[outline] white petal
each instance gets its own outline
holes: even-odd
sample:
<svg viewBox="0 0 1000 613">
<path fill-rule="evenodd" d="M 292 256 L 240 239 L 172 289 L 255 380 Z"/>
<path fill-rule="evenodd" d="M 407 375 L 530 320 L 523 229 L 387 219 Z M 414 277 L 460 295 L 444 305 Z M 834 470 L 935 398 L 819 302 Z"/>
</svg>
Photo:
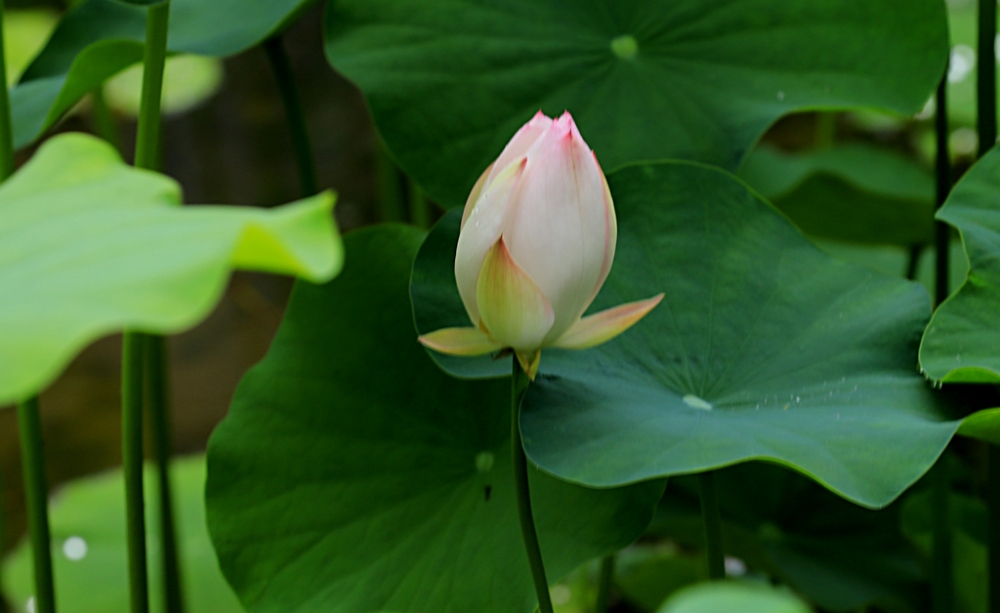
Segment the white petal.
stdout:
<svg viewBox="0 0 1000 613">
<path fill-rule="evenodd" d="M 483 325 L 489 330 L 489 335 L 505 347 L 511 347 L 520 353 L 533 352 L 541 348 L 542 342 L 552 325 L 554 318 L 550 304 L 535 282 L 524 271 L 511 256 L 502 238 L 486 256 L 478 282 L 477 295 Z"/>
<path fill-rule="evenodd" d="M 440 353 L 462 356 L 477 356 L 492 352 L 502 348 L 500 344 L 479 328 L 468 327 L 466 328 L 451 328 L 441 329 L 418 337 L 418 341 L 425 346 Z"/>
<path fill-rule="evenodd" d="M 544 341 L 550 344 L 577 321 L 592 301 L 608 273 L 615 249 L 616 228 L 613 208 L 603 175 L 594 155 L 580 136 L 568 112 L 558 119 L 528 153 L 528 162 L 511 206 L 504 237 L 512 256 L 536 283 L 552 305 L 556 320 Z"/>
<path fill-rule="evenodd" d="M 471 213 L 475 207 L 481 195 L 487 179 L 494 165 L 492 163 L 481 175 L 475 184 L 467 200 L 463 213 L 463 217 L 461 223 L 463 229 Z"/>
<path fill-rule="evenodd" d="M 516 188 L 525 166 L 523 157 L 520 163 L 512 164 L 491 183 L 485 186 L 476 204 L 470 213 L 460 233 L 456 252 L 455 267 L 456 281 L 461 298 L 473 325 L 478 325 L 480 318 L 476 295 L 478 279 L 487 253 L 500 239 L 504 229 L 512 193 Z"/>
<path fill-rule="evenodd" d="M 606 342 L 621 334 L 639 321 L 662 301 L 664 293 L 652 298 L 625 304 L 586 317 L 577 321 L 560 337 L 554 342 L 553 346 L 568 349 L 586 349 Z"/>
<path fill-rule="evenodd" d="M 539 110 L 533 118 L 519 129 L 517 133 L 513 136 L 492 166 L 493 170 L 488 176 L 486 183 L 490 183 L 513 162 L 525 156 L 535 143 L 553 123 L 552 119 L 546 116 Z"/>
</svg>

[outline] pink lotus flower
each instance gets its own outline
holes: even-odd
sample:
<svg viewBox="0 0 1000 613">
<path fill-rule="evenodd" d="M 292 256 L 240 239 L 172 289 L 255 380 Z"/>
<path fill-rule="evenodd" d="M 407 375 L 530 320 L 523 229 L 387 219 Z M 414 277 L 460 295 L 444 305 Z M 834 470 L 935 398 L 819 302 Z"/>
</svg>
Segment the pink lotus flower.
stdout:
<svg viewBox="0 0 1000 613">
<path fill-rule="evenodd" d="M 530 378 L 536 377 L 542 348 L 585 349 L 610 340 L 636 323 L 662 300 L 663 294 L 647 300 L 629 303 L 582 318 L 608 276 L 616 250 L 617 225 L 611 193 L 597 159 L 580 134 L 568 111 L 554 121 L 540 112 L 517 132 L 498 158 L 477 181 L 465 206 L 455 263 L 455 273 L 459 291 L 473 326 L 438 330 L 419 337 L 421 344 L 444 354 L 473 356 L 511 348 Z"/>
</svg>

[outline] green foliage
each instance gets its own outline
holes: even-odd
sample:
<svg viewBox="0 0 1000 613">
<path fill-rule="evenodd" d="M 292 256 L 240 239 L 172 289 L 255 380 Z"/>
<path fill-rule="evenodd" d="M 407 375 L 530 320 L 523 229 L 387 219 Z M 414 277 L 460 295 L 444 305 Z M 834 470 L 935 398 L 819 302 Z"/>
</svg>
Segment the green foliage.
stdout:
<svg viewBox="0 0 1000 613">
<path fill-rule="evenodd" d="M 15 145 L 19 147 L 29 144 L 89 92 L 113 75 L 142 60 L 146 8 L 121 3 L 114 0 L 89 0 L 68 12 L 42 51 L 25 72 L 20 83 L 11 93 Z M 169 47 L 171 51 L 225 58 L 248 49 L 282 29 L 315 0 L 171 0 Z"/>
<path fill-rule="evenodd" d="M 196 106 L 215 94 L 222 85 L 223 73 L 222 61 L 213 58 L 191 55 L 177 55 L 167 58 L 165 66 L 162 104 L 161 111 L 166 115 L 183 112 Z M 104 84 L 104 91 L 107 102 L 110 106 L 121 112 L 135 117 L 139 115 L 141 96 L 142 68 L 141 64 L 136 64 L 113 77 Z"/>
<path fill-rule="evenodd" d="M 681 157 L 734 169 L 765 128 L 782 115 L 801 108 L 870 106 L 912 114 L 923 106 L 939 80 L 947 55 L 945 11 L 940 0 L 894 0 L 875 3 L 858 0 L 749 0 L 735 3 L 721 0 L 600 0 L 567 4 L 560 1 L 334 0 L 327 15 L 327 54 L 334 67 L 358 84 L 366 95 L 379 130 L 401 166 L 443 205 L 461 205 L 479 174 L 490 164 L 516 129 L 540 109 L 552 116 L 570 108 L 587 140 L 608 170 L 634 161 Z"/>
<path fill-rule="evenodd" d="M 121 471 L 116 471 L 76 481 L 64 487 L 50 506 L 54 565 L 59 611 L 66 613 L 104 613 L 128 610 L 128 593 L 123 479 Z M 203 456 L 173 461 L 172 473 L 179 530 L 187 609 L 191 613 L 241 613 L 242 609 L 218 568 L 205 523 L 203 492 L 206 476 Z M 23 612 L 33 592 L 31 548 L 25 540 L 4 562 L 4 587 L 17 612 Z M 150 577 L 160 577 L 160 543 L 155 533 L 148 533 L 147 538 L 150 554 Z M 146 495 L 148 500 L 155 500 L 156 483 L 154 466 L 146 466 Z M 162 613 L 161 584 L 154 580 L 152 584 L 152 613 Z M 148 525 L 155 525 L 155 504 L 146 506 Z"/>
<path fill-rule="evenodd" d="M 334 201 L 329 193 L 275 210 L 231 207 L 180 207 L 180 188 L 172 179 L 126 166 L 111 147 L 96 138 L 70 133 L 48 141 L 25 166 L 0 188 L 0 294 L 13 298 L 0 302 L 0 406 L 33 395 L 50 383 L 81 348 L 100 337 L 126 328 L 150 333 L 172 333 L 187 329 L 203 318 L 216 303 L 233 268 L 297 275 L 318 282 L 330 279 L 341 266 L 342 252 L 330 212 Z"/>
<path fill-rule="evenodd" d="M 958 422 L 948 421 L 943 399 L 936 397 L 916 371 L 916 343 L 929 314 L 927 293 L 915 283 L 878 276 L 866 269 L 834 261 L 814 247 L 774 209 L 725 172 L 683 162 L 633 166 L 608 176 L 617 209 L 619 238 L 615 263 L 592 311 L 665 291 L 665 301 L 633 329 L 612 342 L 584 352 L 545 351 L 541 363 L 542 376 L 529 390 L 522 408 L 521 425 L 528 456 L 545 470 L 571 481 L 604 488 L 656 477 L 700 471 L 752 459 L 768 459 L 793 467 L 856 503 L 876 508 L 889 503 L 928 469 L 954 433 Z M 433 231 L 414 266 L 412 293 L 420 332 L 468 323 L 458 297 L 450 267 L 442 264 L 457 241 L 457 210 Z M 452 374 L 469 377 L 499 375 L 500 368 L 490 360 L 433 355 Z"/>
<path fill-rule="evenodd" d="M 920 583 L 926 579 L 921 560 L 900 531 L 900 503 L 878 512 L 864 509 L 838 498 L 795 473 L 764 463 L 747 463 L 717 471 L 715 477 L 727 554 L 743 561 L 751 572 L 763 573 L 792 588 L 804 598 L 825 610 L 852 611 L 874 606 L 893 612 L 920 610 Z M 668 538 L 688 547 L 701 548 L 703 527 L 696 478 L 680 477 L 671 480 L 669 489 L 650 530 L 651 535 Z"/>
<path fill-rule="evenodd" d="M 960 289 L 939 307 L 928 326 L 920 347 L 920 364 L 927 376 L 935 381 L 952 382 L 1000 382 L 1000 333 L 995 325 L 995 316 L 1000 305 L 1000 226 L 1000 148 L 994 148 L 970 169 L 955 187 L 945 204 L 937 214 L 937 218 L 957 228 L 962 237 L 970 265 L 968 277 Z"/>
<path fill-rule="evenodd" d="M 673 544 L 666 545 L 636 545 L 626 549 L 619 553 L 616 561 L 614 582 L 624 599 L 644 611 L 656 611 L 665 599 L 681 589 L 707 579 L 706 563 L 703 558 L 679 553 Z"/>
<path fill-rule="evenodd" d="M 324 286 L 297 285 L 287 315 L 267 357 L 243 379 L 229 415 L 216 431 L 209 447 L 208 519 L 224 573 L 250 611 L 322 610 L 337 613 L 380 611 L 531 613 L 535 599 L 517 519 L 510 455 L 510 381 L 457 382 L 439 371 L 416 342 L 406 293 L 411 263 L 424 233 L 401 226 L 383 226 L 347 235 L 348 266 L 337 280 Z M 618 489 L 596 490 L 570 485 L 530 468 L 533 504 L 548 575 L 553 581 L 586 560 L 627 545 L 643 532 L 664 489 L 662 480 Z"/>
<path fill-rule="evenodd" d="M 955 607 L 956 613 L 987 613 L 987 586 L 988 582 L 987 563 L 988 510 L 982 501 L 965 494 L 956 493 L 950 494 L 948 516 L 950 521 L 948 530 L 951 537 Z M 921 491 L 907 497 L 903 510 L 901 521 L 902 530 L 919 548 L 928 560 L 933 555 L 932 516 L 932 492 Z"/>
<path fill-rule="evenodd" d="M 808 235 L 862 244 L 922 245 L 933 242 L 934 179 L 929 170 L 918 163 L 888 149 L 859 144 L 848 144 L 830 148 L 798 154 L 784 153 L 772 147 L 760 145 L 749 155 L 739 175 L 793 220 Z"/>
<path fill-rule="evenodd" d="M 8 86 L 16 83 L 20 76 L 43 46 L 58 21 L 57 14 L 53 11 L 42 9 L 4 11 L 3 31 L 4 47 Z"/>
</svg>

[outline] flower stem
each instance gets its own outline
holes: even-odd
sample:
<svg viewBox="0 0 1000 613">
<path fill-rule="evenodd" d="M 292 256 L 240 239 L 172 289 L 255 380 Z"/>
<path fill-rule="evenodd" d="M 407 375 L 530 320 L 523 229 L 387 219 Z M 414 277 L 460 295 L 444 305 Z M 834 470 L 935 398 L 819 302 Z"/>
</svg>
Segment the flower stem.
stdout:
<svg viewBox="0 0 1000 613">
<path fill-rule="evenodd" d="M 124 336 L 122 363 L 122 446 L 125 487 L 131 612 L 146 613 L 149 607 L 143 488 L 143 383 L 146 335 L 127 331 Z M 136 143 L 135 167 L 156 171 L 160 164 L 161 104 L 164 69 L 167 51 L 170 5 L 168 1 L 148 7 L 144 55 L 144 68 L 141 101 Z"/>
<path fill-rule="evenodd" d="M 34 397 L 19 404 L 17 410 L 22 456 L 23 470 L 28 509 L 30 538 L 34 567 L 35 593 L 35 610 L 39 613 L 54 613 L 56 609 L 51 554 L 51 545 L 47 505 L 48 493 L 44 464 L 44 452 L 38 398 Z"/>
<path fill-rule="evenodd" d="M 315 159 L 313 155 L 308 129 L 298 89 L 296 85 L 293 71 L 281 35 L 276 35 L 266 40 L 262 45 L 272 68 L 285 109 L 287 121 L 297 162 L 302 196 L 310 196 L 319 192 Z"/>
<path fill-rule="evenodd" d="M 531 507 L 527 460 L 522 444 L 519 426 L 519 411 L 521 402 L 530 383 L 527 376 L 521 368 L 516 357 L 514 356 L 512 373 L 511 420 L 511 442 L 513 473 L 520 524 L 541 613 L 553 613 L 548 584 L 536 531 Z"/>
<path fill-rule="evenodd" d="M 608 609 L 612 590 L 616 557 L 613 553 L 604 557 L 601 562 L 597 597 L 595 609 L 595 613 L 606 613 Z"/>
<path fill-rule="evenodd" d="M 699 480 L 702 516 L 704 525 L 706 550 L 708 565 L 709 579 L 725 579 L 725 570 L 720 513 L 719 511 L 713 471 L 706 471 L 699 474 Z"/>
<path fill-rule="evenodd" d="M 169 395 L 168 360 L 165 337 L 158 335 L 145 336 L 145 354 L 146 400 L 148 404 L 153 446 L 158 476 L 159 496 L 159 516 L 164 596 L 166 613 L 182 613 L 184 609 L 170 475 L 170 458 L 172 454 L 172 442 L 169 411 Z"/>
</svg>

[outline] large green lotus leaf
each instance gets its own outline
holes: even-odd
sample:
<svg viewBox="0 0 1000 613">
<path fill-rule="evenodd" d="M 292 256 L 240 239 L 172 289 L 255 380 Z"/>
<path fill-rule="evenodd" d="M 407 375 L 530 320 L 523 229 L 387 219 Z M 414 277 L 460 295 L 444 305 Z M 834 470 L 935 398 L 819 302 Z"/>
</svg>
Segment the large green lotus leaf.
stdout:
<svg viewBox="0 0 1000 613">
<path fill-rule="evenodd" d="M 54 567 L 58 609 L 66 613 L 104 613 L 129 610 L 129 594 L 123 481 L 121 470 L 73 482 L 59 491 L 50 507 Z M 171 474 L 176 504 L 183 587 L 187 611 L 194 613 L 240 613 L 242 608 L 220 572 L 207 530 L 204 504 L 205 464 L 203 455 L 174 461 Z M 34 590 L 31 548 L 26 539 L 7 559 L 4 566 L 4 587 L 17 612 L 30 611 L 27 604 Z M 155 467 L 146 467 L 147 546 L 150 552 L 150 577 L 160 577 L 160 541 L 156 530 L 157 518 Z M 155 579 L 150 582 L 152 612 L 163 612 L 162 583 Z"/>
<path fill-rule="evenodd" d="M 478 176 L 494 160 L 516 129 L 540 109 L 551 115 L 571 110 L 588 142 L 608 169 L 633 161 L 669 158 L 691 159 L 734 169 L 761 133 L 779 116 L 798 109 L 872 106 L 910 114 L 920 109 L 936 87 L 947 59 L 947 33 L 944 4 L 938 0 L 674 0 L 593 0 L 570 3 L 559 0 L 332 0 L 327 16 L 327 56 L 334 67 L 360 86 L 369 101 L 377 127 L 401 166 L 440 202 L 451 207 L 462 204 Z"/>
<path fill-rule="evenodd" d="M 53 380 L 80 348 L 102 336 L 125 328 L 154 333 L 174 333 L 193 326 L 210 311 L 224 288 L 231 269 L 237 268 L 296 275 L 318 282 L 330 279 L 339 269 L 343 255 L 331 213 L 333 198 L 329 192 L 276 210 L 223 206 L 180 207 L 180 187 L 168 177 L 128 167 L 108 144 L 89 136 L 71 133 L 48 140 L 34 158 L 0 188 L 0 296 L 0 354 L 0 406 L 38 392 Z"/>
<path fill-rule="evenodd" d="M 89 0 L 67 13 L 44 48 L 27 69 L 18 85 L 11 93 L 15 145 L 19 147 L 30 143 L 89 92 L 111 76 L 142 60 L 142 45 L 145 35 L 146 7 L 129 5 L 112 0 Z M 282 28 L 315 0 L 171 0 L 169 50 L 216 57 L 226 57 L 248 49 Z"/>
<path fill-rule="evenodd" d="M 875 606 L 888 611 L 911 612 L 920 610 L 920 586 L 926 579 L 921 559 L 899 530 L 900 503 L 878 512 L 864 509 L 837 497 L 801 476 L 775 466 L 762 463 L 747 463 L 717 471 L 714 479 L 718 495 L 726 554 L 743 560 L 750 570 L 764 573 L 795 590 L 801 596 L 824 610 L 853 611 Z M 673 478 L 650 530 L 651 535 L 669 538 L 684 546 L 699 549 L 703 547 L 703 528 L 697 479 L 691 476 Z"/>
<path fill-rule="evenodd" d="M 906 246 L 933 243 L 934 180 L 930 172 L 918 162 L 890 150 L 859 144 L 846 144 L 833 148 L 796 154 L 786 153 L 766 145 L 759 146 L 748 157 L 739 175 L 786 214 L 804 231 L 813 236 L 857 243 Z"/>
<path fill-rule="evenodd" d="M 631 330 L 611 342 L 583 352 L 543 350 L 540 377 L 528 391 L 522 408 L 521 427 L 528 455 L 545 470 L 567 480 L 597 487 L 609 487 L 667 475 L 696 472 L 753 459 L 766 459 L 791 466 L 861 505 L 885 506 L 931 466 L 959 424 L 946 418 L 946 407 L 916 371 L 917 343 L 930 312 L 927 292 L 917 283 L 881 276 L 868 269 L 833 260 L 810 243 L 781 214 L 725 171 L 689 163 L 663 163 L 628 167 L 608 176 L 618 215 L 618 249 L 611 273 L 591 311 L 665 292 L 664 301 Z M 432 232 L 413 269 L 413 299 L 419 332 L 469 323 L 458 298 L 452 270 L 460 211 L 454 211 Z M 485 357 L 476 359 L 435 356 L 441 366 L 457 376 L 495 376 L 502 366 Z"/>
<path fill-rule="evenodd" d="M 995 317 L 1000 310 L 1000 183 L 1000 148 L 994 148 L 976 163 L 961 179 L 936 217 L 957 228 L 962 237 L 970 267 L 965 283 L 937 309 L 926 330 L 920 349 L 920 364 L 926 375 L 934 381 L 975 383 L 1000 382 L 1000 328 Z"/>
<path fill-rule="evenodd" d="M 461 383 L 440 372 L 415 340 L 407 290 L 411 264 L 424 233 L 402 226 L 383 226 L 352 233 L 345 238 L 349 264 L 336 280 L 322 287 L 299 283 L 268 355 L 240 383 L 229 415 L 213 435 L 209 447 L 208 514 L 210 530 L 224 572 L 249 612 L 326 611 L 332 613 L 403 611 L 410 613 L 530 613 L 534 606 L 533 590 L 517 518 L 511 474 L 509 380 Z M 595 490 L 565 483 L 529 467 L 535 516 L 549 578 L 554 580 L 589 559 L 624 546 L 643 533 L 663 492 L 663 481 L 616 489 Z"/>
<path fill-rule="evenodd" d="M 722 582 L 714 582 L 687 588 L 673 597 L 659 609 L 659 613 L 728 613 L 738 611 L 742 613 L 810 613 L 810 609 L 792 594 L 784 590 L 766 585 L 748 583 Z"/>
</svg>

